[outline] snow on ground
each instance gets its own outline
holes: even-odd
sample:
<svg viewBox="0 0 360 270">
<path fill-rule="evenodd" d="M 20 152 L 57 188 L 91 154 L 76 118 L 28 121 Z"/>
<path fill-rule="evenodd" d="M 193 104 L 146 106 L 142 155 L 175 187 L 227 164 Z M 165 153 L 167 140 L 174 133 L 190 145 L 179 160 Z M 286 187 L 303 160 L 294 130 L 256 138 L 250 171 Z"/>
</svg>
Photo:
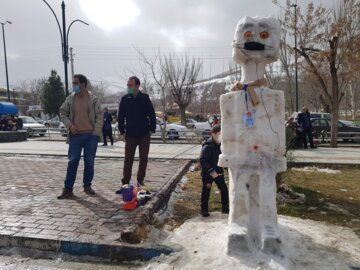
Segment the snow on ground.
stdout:
<svg viewBox="0 0 360 270">
<path fill-rule="evenodd" d="M 321 169 L 323 168 L 314 167 L 316 166 L 311 167 L 305 166 L 307 167 L 299 168 L 292 168 L 292 170 L 297 171 L 314 172 L 319 172 L 331 174 L 336 174 L 341 172 L 339 170 L 335 170 L 327 168 Z"/>
<path fill-rule="evenodd" d="M 176 248 L 180 251 L 168 256 L 161 256 L 153 259 L 144 269 L 148 270 L 187 269 L 206 269 L 210 270 L 215 269 L 255 269 L 259 270 L 272 269 L 286 269 L 297 270 L 310 269 L 314 270 L 349 269 L 360 269 L 360 239 L 348 228 L 329 225 L 309 220 L 303 220 L 291 217 L 279 216 L 279 227 L 283 244 L 283 254 L 281 258 L 254 252 L 231 257 L 226 255 L 227 233 L 227 215 L 219 213 L 213 213 L 209 218 L 196 217 L 187 221 L 180 227 L 173 232 L 169 232 L 166 238 L 162 243 Z"/>
</svg>

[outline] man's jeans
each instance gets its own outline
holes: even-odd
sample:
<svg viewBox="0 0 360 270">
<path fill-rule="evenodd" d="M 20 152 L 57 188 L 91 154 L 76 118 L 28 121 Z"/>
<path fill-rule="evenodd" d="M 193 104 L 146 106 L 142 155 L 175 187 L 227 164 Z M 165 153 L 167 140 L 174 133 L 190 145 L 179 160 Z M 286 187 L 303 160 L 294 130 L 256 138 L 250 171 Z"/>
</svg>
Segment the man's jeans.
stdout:
<svg viewBox="0 0 360 270">
<path fill-rule="evenodd" d="M 70 138 L 68 154 L 68 159 L 69 159 L 66 177 L 65 180 L 65 188 L 72 190 L 76 178 L 79 162 L 81 155 L 82 149 L 84 149 L 83 155 L 84 159 L 83 187 L 90 186 L 93 179 L 94 173 L 94 163 L 98 142 L 98 137 L 90 133 L 85 133 L 83 134 L 69 134 Z"/>
</svg>

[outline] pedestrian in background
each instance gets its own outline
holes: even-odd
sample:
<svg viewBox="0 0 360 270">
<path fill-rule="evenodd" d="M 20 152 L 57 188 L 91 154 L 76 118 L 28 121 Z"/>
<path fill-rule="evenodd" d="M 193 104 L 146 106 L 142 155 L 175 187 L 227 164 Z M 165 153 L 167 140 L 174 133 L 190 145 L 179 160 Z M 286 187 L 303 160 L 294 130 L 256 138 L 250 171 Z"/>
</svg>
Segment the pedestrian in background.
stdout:
<svg viewBox="0 0 360 270">
<path fill-rule="evenodd" d="M 111 144 L 112 146 L 114 142 L 113 141 L 112 128 L 111 123 L 112 125 L 112 115 L 109 113 L 107 108 L 104 108 L 103 121 L 103 125 L 102 130 L 103 138 L 104 142 L 102 146 L 107 146 L 107 137 L 111 138 L 110 139 Z"/>
<path fill-rule="evenodd" d="M 91 187 L 94 174 L 94 163 L 99 139 L 101 135 L 101 131 L 103 122 L 102 117 L 102 113 L 98 99 L 90 92 L 87 89 L 88 80 L 84 75 L 78 74 L 73 76 L 73 93 L 67 97 L 60 109 L 60 117 L 65 126 L 68 130 L 67 142 L 69 143 L 68 156 L 68 164 L 67 171 L 64 183 L 64 188 L 62 193 L 57 199 L 64 199 L 73 196 L 73 186 L 75 181 L 82 150 L 83 150 L 84 163 L 83 184 L 84 192 L 90 195 L 95 195 L 95 191 Z"/>
<path fill-rule="evenodd" d="M 208 203 L 210 195 L 213 182 L 215 182 L 221 193 L 222 213 L 229 213 L 229 201 L 228 190 L 224 178 L 224 172 L 223 168 L 218 166 L 218 160 L 221 153 L 220 146 L 221 142 L 220 137 L 221 133 L 221 129 L 219 125 L 214 125 L 211 130 L 211 136 L 208 140 L 204 142 L 202 149 L 200 158 L 201 170 L 202 183 L 201 204 L 201 213 L 204 218 L 210 216 L 208 209 Z"/>
<path fill-rule="evenodd" d="M 148 95 L 143 93 L 139 90 L 140 86 L 140 80 L 135 76 L 133 76 L 128 79 L 127 86 L 127 94 L 122 97 L 119 105 L 118 116 L 118 124 L 120 133 L 125 141 L 125 156 L 123 172 L 123 177 L 121 181 L 123 185 L 130 183 L 132 173 L 132 169 L 136 148 L 139 147 L 139 165 L 137 173 L 137 182 L 138 186 L 143 186 L 146 173 L 151 134 L 155 133 L 156 125 L 156 118 L 153 106 Z M 116 192 L 119 193 L 121 189 Z"/>
<path fill-rule="evenodd" d="M 303 145 L 304 149 L 308 149 L 307 142 L 308 144 L 307 139 L 308 137 L 309 141 L 311 148 L 315 148 L 313 140 L 312 132 L 312 128 L 310 118 L 310 114 L 307 107 L 305 106 L 302 107 L 302 111 L 298 116 L 298 122 L 300 131 L 302 134 Z"/>
</svg>

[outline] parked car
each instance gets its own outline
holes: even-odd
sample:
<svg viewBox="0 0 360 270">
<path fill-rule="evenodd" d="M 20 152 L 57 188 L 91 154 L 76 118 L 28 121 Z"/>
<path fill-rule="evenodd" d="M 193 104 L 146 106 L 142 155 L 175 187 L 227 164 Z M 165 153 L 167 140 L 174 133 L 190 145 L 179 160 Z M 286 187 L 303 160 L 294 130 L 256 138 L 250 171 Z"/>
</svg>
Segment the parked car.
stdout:
<svg viewBox="0 0 360 270">
<path fill-rule="evenodd" d="M 27 130 L 30 136 L 36 135 L 43 136 L 46 134 L 47 130 L 45 126 L 45 125 L 39 123 L 35 121 L 35 119 L 29 116 L 19 116 L 19 118 L 21 118 L 23 122 L 23 130 Z"/>
<path fill-rule="evenodd" d="M 44 125 L 49 128 L 58 128 L 60 124 L 60 120 L 58 116 L 56 116 L 52 118 L 43 122 Z"/>
<path fill-rule="evenodd" d="M 161 132 L 160 125 L 165 126 L 166 126 L 166 132 L 168 139 L 177 139 L 183 137 L 185 137 L 188 131 L 188 129 L 184 126 L 172 123 L 166 123 L 162 118 L 156 117 L 156 130 L 154 136 L 161 136 Z"/>
<path fill-rule="evenodd" d="M 188 119 L 186 119 L 186 124 L 184 125 L 188 128 L 194 128 L 196 123 L 199 123 L 195 120 L 190 118 Z M 181 125 L 181 121 L 179 122 L 173 123 L 176 124 Z"/>
<path fill-rule="evenodd" d="M 346 141 L 360 142 L 360 129 L 359 127 L 355 127 L 348 125 L 345 124 L 339 120 L 338 123 L 338 139 L 342 139 Z M 331 135 L 331 121 L 330 119 L 320 118 L 312 118 L 311 121 L 312 126 L 315 131 L 317 136 L 321 136 L 321 134 L 325 134 L 325 136 L 330 137 Z"/>
<path fill-rule="evenodd" d="M 357 127 L 354 121 L 344 120 L 339 120 L 339 121 L 348 126 L 355 127 Z"/>
<path fill-rule="evenodd" d="M 310 112 L 310 118 L 320 118 L 331 119 L 331 115 L 330 113 L 318 112 Z M 294 112 L 290 117 L 294 118 L 294 121 L 297 122 L 298 118 L 298 114 L 301 112 Z"/>
<path fill-rule="evenodd" d="M 197 122 L 194 127 L 194 131 L 197 136 L 201 136 L 204 139 L 206 139 L 210 137 L 211 135 L 211 126 L 209 121 L 204 121 L 206 122 Z"/>
<path fill-rule="evenodd" d="M 67 130 L 67 129 L 63 123 L 61 121 L 58 127 L 62 136 L 67 136 L 68 131 Z"/>
<path fill-rule="evenodd" d="M 45 124 L 43 123 L 47 120 L 44 120 L 38 117 L 33 117 L 35 121 L 41 124 Z"/>
</svg>

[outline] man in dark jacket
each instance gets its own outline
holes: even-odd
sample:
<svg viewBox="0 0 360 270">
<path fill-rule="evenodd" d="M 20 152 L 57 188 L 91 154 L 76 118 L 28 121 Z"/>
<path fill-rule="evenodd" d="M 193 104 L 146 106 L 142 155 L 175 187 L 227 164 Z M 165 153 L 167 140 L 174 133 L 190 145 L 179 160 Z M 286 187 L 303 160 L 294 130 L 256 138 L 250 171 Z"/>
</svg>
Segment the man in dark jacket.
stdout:
<svg viewBox="0 0 360 270">
<path fill-rule="evenodd" d="M 312 135 L 312 129 L 310 119 L 310 114 L 307 107 L 305 106 L 303 106 L 302 111 L 303 112 L 298 115 L 298 122 L 300 130 L 301 134 L 302 132 L 303 144 L 305 149 L 308 148 L 307 145 L 307 138 L 308 136 L 309 140 L 311 148 L 315 148 Z"/>
<path fill-rule="evenodd" d="M 112 123 L 112 115 L 109 113 L 107 108 L 104 109 L 103 120 L 103 125 L 102 130 L 104 142 L 103 146 L 107 146 L 107 137 L 111 138 L 110 139 L 111 145 L 113 145 L 112 127 L 111 125 Z"/>
<path fill-rule="evenodd" d="M 155 133 L 156 125 L 156 118 L 154 109 L 148 95 L 143 93 L 139 90 L 140 84 L 140 80 L 135 76 L 133 76 L 128 79 L 127 88 L 128 93 L 124 96 L 123 96 L 119 105 L 118 120 L 119 130 L 125 141 L 125 156 L 123 172 L 122 184 L 129 184 L 131 179 L 133 162 L 136 149 L 139 145 L 139 165 L 137 175 L 137 180 L 138 186 L 143 186 L 146 173 L 151 134 Z M 118 190 L 117 193 L 121 191 Z"/>
<path fill-rule="evenodd" d="M 220 145 L 220 135 L 221 129 L 219 125 L 215 125 L 211 131 L 211 136 L 203 145 L 200 158 L 202 182 L 203 184 L 201 198 L 201 213 L 203 217 L 209 217 L 208 207 L 208 203 L 210 195 L 212 184 L 214 180 L 221 193 L 222 213 L 229 213 L 229 205 L 228 190 L 224 180 L 224 169 L 220 167 L 216 164 L 218 164 L 219 155 L 221 154 Z"/>
</svg>

